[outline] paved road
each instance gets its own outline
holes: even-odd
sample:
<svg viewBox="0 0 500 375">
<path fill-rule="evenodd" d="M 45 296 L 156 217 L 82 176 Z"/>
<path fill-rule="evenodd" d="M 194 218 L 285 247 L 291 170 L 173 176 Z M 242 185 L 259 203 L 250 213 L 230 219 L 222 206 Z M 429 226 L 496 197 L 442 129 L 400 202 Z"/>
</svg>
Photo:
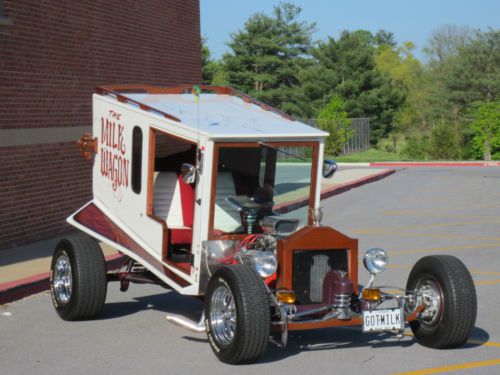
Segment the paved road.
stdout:
<svg viewBox="0 0 500 375">
<path fill-rule="evenodd" d="M 500 353 L 499 296 L 500 274 L 500 168 L 461 168 L 406 169 L 378 182 L 364 186 L 334 197 L 324 202 L 325 216 L 324 222 L 360 240 L 360 249 L 376 246 L 389 250 L 391 267 L 381 275 L 379 282 L 404 286 L 411 266 L 418 258 L 430 254 L 452 254 L 461 258 L 472 271 L 479 297 L 479 311 L 473 340 L 462 349 L 439 351 L 421 347 L 409 336 L 399 340 L 385 334 L 362 334 L 355 329 L 333 329 L 292 334 L 286 351 L 271 347 L 259 364 L 238 367 L 238 373 L 249 374 L 261 373 L 306 374 L 313 373 L 386 374 L 440 367 L 441 371 L 471 367 L 462 373 L 473 374 L 500 374 Z M 166 292 L 161 287 L 133 285 L 128 293 L 119 293 L 117 284 L 110 284 L 105 308 L 100 320 L 81 322 L 62 322 L 54 312 L 48 294 L 41 294 L 0 308 L 0 374 L 114 374 L 119 373 L 221 374 L 236 369 L 218 362 L 209 347 L 204 334 L 194 334 L 165 322 L 165 312 L 177 313 L 199 311 L 202 307 L 197 301 Z M 364 281 L 368 276 L 361 270 L 360 281 Z"/>
</svg>

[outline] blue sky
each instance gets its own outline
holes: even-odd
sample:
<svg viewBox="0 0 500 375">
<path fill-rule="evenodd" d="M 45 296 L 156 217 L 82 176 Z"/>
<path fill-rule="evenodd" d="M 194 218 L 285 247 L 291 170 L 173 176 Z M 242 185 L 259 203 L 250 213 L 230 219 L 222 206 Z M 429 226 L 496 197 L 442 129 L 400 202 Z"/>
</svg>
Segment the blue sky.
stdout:
<svg viewBox="0 0 500 375">
<path fill-rule="evenodd" d="M 413 41 L 419 51 L 423 47 L 434 29 L 444 24 L 464 25 L 485 30 L 487 27 L 500 28 L 500 0 L 364 0 L 339 1 L 335 0 L 292 0 L 291 2 L 303 8 L 301 20 L 317 23 L 317 31 L 314 36 L 315 40 L 324 39 L 328 36 L 338 37 L 340 31 L 363 29 L 373 32 L 383 29 L 394 32 L 397 42 Z M 250 15 L 259 12 L 270 14 L 274 5 L 278 4 L 280 0 L 200 0 L 201 14 L 201 33 L 208 38 L 208 45 L 214 57 L 219 57 L 229 49 L 225 44 L 229 39 L 231 33 L 243 28 L 244 23 Z M 417 51 L 416 56 L 423 58 L 423 54 Z"/>
</svg>

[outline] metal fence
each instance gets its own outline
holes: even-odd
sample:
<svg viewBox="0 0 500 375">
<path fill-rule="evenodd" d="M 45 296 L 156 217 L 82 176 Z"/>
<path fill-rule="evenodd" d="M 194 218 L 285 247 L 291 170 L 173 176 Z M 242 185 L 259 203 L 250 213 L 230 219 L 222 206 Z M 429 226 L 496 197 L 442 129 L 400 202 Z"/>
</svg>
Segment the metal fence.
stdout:
<svg viewBox="0 0 500 375">
<path fill-rule="evenodd" d="M 369 118 L 352 118 L 350 126 L 353 131 L 352 135 L 344 145 L 343 150 L 341 154 L 346 155 L 351 153 L 363 151 L 370 148 L 370 142 L 369 137 L 370 129 Z M 318 127 L 317 123 L 317 119 L 297 119 L 297 120 L 314 127 Z"/>
</svg>

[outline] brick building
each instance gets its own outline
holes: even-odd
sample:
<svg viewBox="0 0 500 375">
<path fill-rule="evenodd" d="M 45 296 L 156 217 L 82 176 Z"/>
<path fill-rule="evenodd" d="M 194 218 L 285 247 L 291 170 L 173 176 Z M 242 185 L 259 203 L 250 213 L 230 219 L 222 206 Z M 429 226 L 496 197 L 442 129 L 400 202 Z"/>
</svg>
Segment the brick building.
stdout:
<svg viewBox="0 0 500 375">
<path fill-rule="evenodd" d="M 91 164 L 82 158 L 74 142 L 91 127 L 91 98 L 96 86 L 103 84 L 138 83 L 165 85 L 184 83 L 197 83 L 201 81 L 199 0 L 98 0 L 88 1 L 66 0 L 0 0 L 0 249 L 48 238 L 70 230 L 64 218 L 91 198 Z"/>
</svg>

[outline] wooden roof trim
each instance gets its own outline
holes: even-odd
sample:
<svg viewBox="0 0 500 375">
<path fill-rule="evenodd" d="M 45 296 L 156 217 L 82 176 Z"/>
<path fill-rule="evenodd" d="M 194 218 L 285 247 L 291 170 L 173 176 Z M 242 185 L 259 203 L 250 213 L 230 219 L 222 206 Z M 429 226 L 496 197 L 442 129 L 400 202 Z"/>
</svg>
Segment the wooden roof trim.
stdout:
<svg viewBox="0 0 500 375">
<path fill-rule="evenodd" d="M 97 94 L 102 95 L 110 95 L 115 96 L 118 101 L 122 103 L 132 103 L 137 105 L 140 109 L 151 112 L 155 112 L 160 114 L 169 119 L 178 122 L 182 121 L 177 117 L 172 115 L 149 106 L 143 103 L 133 99 L 132 99 L 124 94 L 129 93 L 139 93 L 143 92 L 148 93 L 153 93 L 145 90 L 154 89 L 156 88 L 152 86 L 142 85 L 118 85 L 114 86 L 100 86 L 96 88 Z"/>
</svg>

